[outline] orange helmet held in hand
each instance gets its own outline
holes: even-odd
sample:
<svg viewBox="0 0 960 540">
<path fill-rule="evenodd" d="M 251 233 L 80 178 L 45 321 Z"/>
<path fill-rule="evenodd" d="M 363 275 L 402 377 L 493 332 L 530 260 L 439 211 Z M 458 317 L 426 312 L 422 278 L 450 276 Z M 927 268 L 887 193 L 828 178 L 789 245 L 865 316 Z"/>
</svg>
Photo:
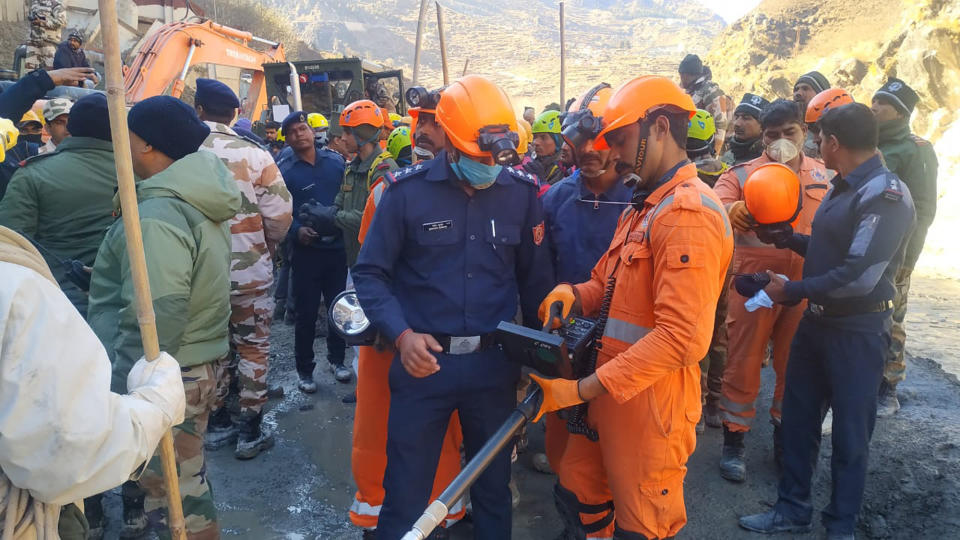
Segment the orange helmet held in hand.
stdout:
<svg viewBox="0 0 960 540">
<path fill-rule="evenodd" d="M 603 128 L 597 135 L 594 146 L 598 151 L 610 148 L 605 138 L 607 134 L 617 129 L 634 123 L 646 117 L 651 110 L 664 106 L 671 106 L 689 112 L 691 119 L 697 110 L 691 97 L 675 83 L 666 77 L 656 76 L 642 76 L 623 84 L 613 92 L 603 112 Z"/>
<path fill-rule="evenodd" d="M 800 213 L 802 205 L 801 183 L 797 174 L 787 166 L 779 163 L 769 163 L 760 166 L 749 175 L 743 187 L 744 200 L 747 209 L 759 225 L 772 225 L 786 223 L 793 224 L 797 219 Z"/>
<path fill-rule="evenodd" d="M 829 109 L 852 103 L 854 103 L 852 96 L 845 90 L 841 88 L 830 88 L 813 96 L 808 104 L 805 114 L 805 122 L 809 124 L 816 123 L 825 112 Z"/>
<path fill-rule="evenodd" d="M 381 114 L 381 110 L 373 101 L 367 100 L 359 100 L 348 105 L 342 112 L 340 116 L 340 125 L 343 127 L 355 127 L 365 124 L 380 128 L 384 126 L 384 120 L 387 116 L 385 112 Z"/>
<path fill-rule="evenodd" d="M 513 107 L 507 95 L 492 81 L 477 75 L 469 75 L 454 82 L 442 91 L 436 110 L 436 119 L 455 148 L 467 155 L 475 157 L 489 156 L 504 150 L 498 142 L 505 140 L 512 142 L 514 153 L 519 142 L 517 122 Z"/>
</svg>

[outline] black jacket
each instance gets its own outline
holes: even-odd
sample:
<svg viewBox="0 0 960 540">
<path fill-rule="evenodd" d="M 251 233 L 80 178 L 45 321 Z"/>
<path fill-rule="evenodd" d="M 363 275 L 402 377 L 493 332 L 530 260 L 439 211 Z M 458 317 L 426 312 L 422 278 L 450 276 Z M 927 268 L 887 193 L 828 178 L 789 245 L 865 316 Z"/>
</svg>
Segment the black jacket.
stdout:
<svg viewBox="0 0 960 540">
<path fill-rule="evenodd" d="M 68 41 L 64 41 L 57 46 L 56 52 L 54 58 L 54 69 L 70 68 L 77 67 L 90 67 L 89 63 L 85 56 L 83 49 L 73 50 L 70 46 Z"/>
</svg>

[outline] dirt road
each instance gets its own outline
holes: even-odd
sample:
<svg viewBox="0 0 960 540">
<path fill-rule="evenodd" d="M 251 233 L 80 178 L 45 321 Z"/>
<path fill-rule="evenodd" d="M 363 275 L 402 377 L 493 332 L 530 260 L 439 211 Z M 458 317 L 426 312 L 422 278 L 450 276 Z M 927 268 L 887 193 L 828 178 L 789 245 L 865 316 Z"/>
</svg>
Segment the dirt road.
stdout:
<svg viewBox="0 0 960 540">
<path fill-rule="evenodd" d="M 340 402 L 353 386 L 335 383 L 323 364 L 317 368 L 318 393 L 310 397 L 297 392 L 292 357 L 292 327 L 276 324 L 271 382 L 283 384 L 287 397 L 271 402 L 267 422 L 277 430 L 277 447 L 250 462 L 238 462 L 227 449 L 209 455 L 210 474 L 225 538 L 264 539 L 357 539 L 361 534 L 349 525 L 347 513 L 354 491 L 350 470 L 350 438 L 354 407 Z M 902 411 L 893 418 L 879 420 L 873 437 L 867 490 L 858 538 L 900 538 L 944 540 L 960 536 L 960 385 L 931 359 L 911 358 L 907 381 L 901 386 Z M 772 370 L 766 370 L 756 430 L 747 436 L 748 482 L 738 486 L 722 480 L 717 471 L 722 432 L 712 428 L 699 438 L 698 447 L 690 462 L 685 491 L 689 523 L 677 537 L 683 539 L 761 539 L 736 527 L 737 516 L 763 510 L 776 499 L 776 473 L 772 460 L 772 427 L 764 420 L 772 392 Z M 551 540 L 561 531 L 551 494 L 553 477 L 530 471 L 527 454 L 514 466 L 521 493 L 521 503 L 514 515 L 514 538 L 520 540 Z M 911 302 L 917 313 L 941 313 L 943 320 L 957 321 L 960 296 L 950 298 L 951 314 L 925 308 L 923 297 L 937 298 L 943 305 L 943 284 L 926 279 Z M 828 503 L 830 442 L 825 439 L 814 483 L 816 508 L 823 508 Z M 928 342 L 956 340 L 936 326 L 913 327 L 911 336 L 924 352 L 939 350 Z M 455 539 L 471 539 L 469 523 L 460 524 L 453 529 Z M 541 445 L 542 431 L 538 425 L 531 430 L 532 447 Z M 822 538 L 822 530 L 795 538 Z M 114 504 L 114 524 L 119 516 Z"/>
</svg>

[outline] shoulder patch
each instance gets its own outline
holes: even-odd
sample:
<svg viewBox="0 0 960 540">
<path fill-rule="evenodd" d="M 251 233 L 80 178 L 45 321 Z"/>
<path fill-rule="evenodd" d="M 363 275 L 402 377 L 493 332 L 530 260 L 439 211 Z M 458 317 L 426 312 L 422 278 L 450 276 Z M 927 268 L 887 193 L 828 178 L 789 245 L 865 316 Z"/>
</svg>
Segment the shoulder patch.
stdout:
<svg viewBox="0 0 960 540">
<path fill-rule="evenodd" d="M 405 180 L 414 176 L 419 172 L 426 170 L 426 168 L 420 166 L 418 170 L 418 164 L 387 172 L 383 175 L 391 184 L 401 182 L 399 181 Z"/>
<path fill-rule="evenodd" d="M 511 176 L 515 179 L 537 188 L 541 187 L 536 176 L 523 170 L 520 170 L 513 167 L 507 167 L 506 169 Z"/>
</svg>

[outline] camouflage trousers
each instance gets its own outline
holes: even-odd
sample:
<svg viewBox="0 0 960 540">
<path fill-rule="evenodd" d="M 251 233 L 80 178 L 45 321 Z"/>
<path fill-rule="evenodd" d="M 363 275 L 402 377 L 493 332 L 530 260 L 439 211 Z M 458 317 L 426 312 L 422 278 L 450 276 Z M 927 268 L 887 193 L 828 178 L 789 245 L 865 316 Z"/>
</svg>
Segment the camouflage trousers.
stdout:
<svg viewBox="0 0 960 540">
<path fill-rule="evenodd" d="M 51 44 L 47 42 L 36 43 L 32 42 L 28 42 L 26 55 L 24 61 L 24 66 L 26 71 L 32 71 L 39 68 L 48 69 L 53 69 L 54 58 L 56 51 L 56 44 Z"/>
<path fill-rule="evenodd" d="M 884 363 L 884 378 L 889 386 L 894 387 L 905 378 L 906 365 L 904 357 L 906 334 L 904 323 L 907 307 L 912 268 L 900 267 L 895 279 L 895 293 L 892 317 L 891 336 L 890 343 Z"/>
<path fill-rule="evenodd" d="M 729 275 L 722 288 L 715 312 L 715 325 L 710 345 L 706 356 L 700 361 L 701 375 L 701 400 L 703 405 L 709 405 L 714 408 L 718 407 L 722 394 L 722 383 L 727 357 L 727 333 L 726 324 L 728 293 L 731 282 Z"/>
<path fill-rule="evenodd" d="M 212 492 L 207 476 L 204 453 L 204 438 L 216 388 L 216 377 L 214 362 L 182 369 L 182 376 L 186 397 L 185 421 L 172 429 L 187 537 L 191 540 L 217 540 L 220 536 Z M 164 540 L 171 538 L 167 520 L 167 503 L 166 492 L 158 453 L 150 461 L 138 483 L 145 493 L 144 508 L 152 529 Z"/>
<path fill-rule="evenodd" d="M 274 299 L 267 291 L 231 296 L 230 338 L 231 346 L 231 354 L 228 361 L 219 372 L 216 398 L 213 411 L 227 406 L 233 418 L 246 419 L 259 415 L 267 399 L 267 377 L 269 360 L 270 338 L 270 329 L 274 307 Z"/>
</svg>

